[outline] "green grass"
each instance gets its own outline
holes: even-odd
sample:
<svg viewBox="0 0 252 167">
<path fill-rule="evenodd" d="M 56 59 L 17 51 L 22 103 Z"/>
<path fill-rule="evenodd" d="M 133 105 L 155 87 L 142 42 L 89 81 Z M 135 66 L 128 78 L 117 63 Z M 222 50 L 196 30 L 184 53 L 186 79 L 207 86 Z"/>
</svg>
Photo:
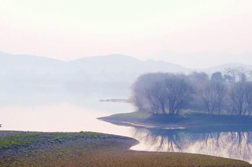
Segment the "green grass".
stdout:
<svg viewBox="0 0 252 167">
<path fill-rule="evenodd" d="M 200 167 L 250 167 L 251 165 L 246 162 L 234 160 L 203 155 L 180 153 L 171 153 L 149 152 L 131 151 L 127 149 L 137 142 L 133 139 L 123 137 L 104 134 L 90 132 L 72 133 L 38 133 L 30 132 L 28 133 L 20 133 L 13 135 L 2 135 L 5 140 L 1 139 L 1 141 L 5 141 L 3 145 L 8 145 L 8 148 L 0 148 L 0 167 L 17 167 L 21 166 L 26 167 L 102 167 L 157 167 Z M 35 143 L 39 143 L 39 147 L 32 147 Z M 5 132 L 0 131 L 0 135 Z M 63 141 L 58 143 L 58 140 L 62 140 Z M 15 142 L 15 145 L 9 144 Z M 26 144 L 26 148 L 22 146 Z"/>
<path fill-rule="evenodd" d="M 70 140 L 79 138 L 86 139 L 92 139 L 104 137 L 108 137 L 108 135 L 99 133 L 92 132 L 68 133 L 44 133 L 34 132 L 32 133 L 24 133 L 12 135 L 8 135 L 3 137 L 0 137 L 0 149 L 5 149 L 18 147 L 22 146 L 26 146 L 34 144 L 53 143 L 57 143 L 67 141 L 65 140 Z"/>
</svg>

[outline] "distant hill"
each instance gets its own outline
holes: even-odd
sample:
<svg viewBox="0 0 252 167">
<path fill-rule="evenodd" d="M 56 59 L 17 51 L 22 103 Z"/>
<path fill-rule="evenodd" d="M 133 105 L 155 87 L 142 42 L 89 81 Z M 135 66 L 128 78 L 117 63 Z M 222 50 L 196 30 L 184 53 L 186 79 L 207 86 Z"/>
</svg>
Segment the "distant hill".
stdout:
<svg viewBox="0 0 252 167">
<path fill-rule="evenodd" d="M 81 70 L 93 72 L 93 73 L 98 72 L 120 73 L 135 73 L 158 72 L 186 72 L 190 71 L 187 68 L 174 64 L 166 62 L 160 61 L 155 61 L 151 60 L 145 61 L 141 61 L 135 58 L 129 56 L 117 54 L 110 54 L 112 55 L 99 56 L 87 57 L 68 62 L 68 69 L 71 71 L 76 71 Z"/>
<path fill-rule="evenodd" d="M 2 52 L 0 52 L 0 75 L 2 75 L 0 81 L 4 79 L 10 80 L 15 80 L 15 78 L 22 79 L 23 82 L 27 80 L 31 81 L 36 80 L 36 82 L 44 82 L 47 80 L 57 80 L 57 82 L 102 82 L 131 82 L 137 78 L 140 74 L 151 72 L 187 72 L 191 70 L 175 64 L 159 61 L 142 61 L 132 57 L 124 55 L 116 54 L 101 56 L 86 57 L 68 62 L 43 57 L 39 57 L 30 55 L 13 55 Z"/>
<path fill-rule="evenodd" d="M 36 72 L 41 73 L 52 72 L 65 65 L 67 63 L 66 62 L 59 60 L 43 57 L 34 56 L 30 55 L 12 55 L 7 53 L 1 52 L 0 53 L 0 73 L 19 72 L 25 71 L 26 72 L 32 72 L 30 73 Z"/>
<path fill-rule="evenodd" d="M 252 70 L 252 65 L 245 64 L 239 63 L 226 63 L 228 64 L 224 64 L 212 67 L 205 69 L 204 70 L 205 72 L 210 73 L 217 72 L 215 71 L 225 72 L 226 69 L 233 68 L 244 68 L 248 70 Z"/>
<path fill-rule="evenodd" d="M 38 69 L 44 70 L 47 72 L 53 72 L 61 70 L 61 72 L 74 72 L 83 71 L 89 73 L 101 73 L 99 72 L 107 73 L 105 72 L 112 73 L 134 73 L 157 72 L 161 71 L 165 72 L 187 72 L 188 70 L 187 68 L 174 64 L 166 62 L 160 61 L 152 61 L 154 60 L 142 61 L 137 59 L 126 55 L 114 54 L 102 56 L 98 56 L 86 57 L 68 62 L 63 61 L 44 57 L 40 57 L 31 55 L 12 55 L 4 52 L 0 52 L 0 68 L 1 72 L 8 70 L 40 70 Z"/>
<path fill-rule="evenodd" d="M 0 52 L 0 84 L 12 85 L 21 84 L 28 85 L 26 84 L 45 85 L 63 85 L 76 88 L 81 87 L 98 87 L 99 85 L 110 86 L 108 83 L 113 83 L 113 88 L 119 85 L 123 85 L 129 87 L 139 75 L 151 72 L 161 72 L 184 73 L 189 73 L 193 71 L 204 71 L 210 74 L 217 71 L 223 71 L 227 68 L 239 67 L 241 66 L 252 70 L 252 66 L 244 64 L 234 63 L 225 64 L 209 68 L 201 69 L 191 69 L 175 64 L 163 61 L 158 61 L 152 60 L 142 61 L 129 56 L 118 54 L 114 54 L 102 56 L 98 56 L 86 57 L 68 62 L 48 58 L 29 55 L 13 55 L 2 52 Z M 250 53 L 245 54 L 250 56 Z M 188 58 L 186 61 L 190 61 Z"/>
<path fill-rule="evenodd" d="M 235 62 L 236 63 L 247 64 L 251 62 L 252 64 L 252 52 L 247 52 L 240 54 L 234 54 L 223 52 L 205 51 L 190 53 L 183 53 L 175 52 L 167 50 L 166 50 L 147 56 L 153 58 L 156 60 L 162 60 L 164 61 L 176 63 L 189 68 L 196 69 L 199 67 L 202 69 L 208 68 L 212 66 L 216 66 L 216 64 L 223 64 Z"/>
<path fill-rule="evenodd" d="M 69 73 L 69 72 L 73 73 L 71 75 L 72 78 L 84 78 L 82 79 L 88 78 L 94 82 L 125 82 L 132 83 L 139 75 L 150 72 L 172 72 L 176 73 L 181 72 L 189 72 L 190 70 L 184 67 L 174 64 L 166 62 L 149 60 L 147 61 L 142 61 L 132 57 L 124 55 L 116 54 L 110 54 L 112 55 L 99 56 L 87 57 L 75 60 L 68 62 L 64 70 Z"/>
</svg>

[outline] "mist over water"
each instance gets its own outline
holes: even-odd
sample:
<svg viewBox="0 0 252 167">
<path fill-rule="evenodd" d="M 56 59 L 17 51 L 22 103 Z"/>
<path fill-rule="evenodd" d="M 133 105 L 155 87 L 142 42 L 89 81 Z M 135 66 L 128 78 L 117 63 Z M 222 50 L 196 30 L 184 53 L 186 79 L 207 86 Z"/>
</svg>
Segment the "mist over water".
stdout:
<svg viewBox="0 0 252 167">
<path fill-rule="evenodd" d="M 107 116 L 118 113 L 125 113 L 132 112 L 136 110 L 131 104 L 125 103 L 99 102 L 100 99 L 121 98 L 125 98 L 129 97 L 130 91 L 124 91 L 120 92 L 117 90 L 100 88 L 99 91 L 88 89 L 67 88 L 62 86 L 55 87 L 49 86 L 36 86 L 32 87 L 27 87 L 22 89 L 7 87 L 1 91 L 0 98 L 1 96 L 0 115 L 2 127 L 1 130 L 41 131 L 44 132 L 69 132 L 90 131 L 106 133 L 131 137 L 139 141 L 139 144 L 131 148 L 132 150 L 141 151 L 181 152 L 202 154 L 237 159 L 244 160 L 252 163 L 252 132 L 242 131 L 244 132 L 202 132 L 194 133 L 179 131 L 180 132 L 159 129 L 153 130 L 141 128 L 142 129 L 131 127 L 119 126 L 104 122 L 97 119 L 99 117 Z"/>
<path fill-rule="evenodd" d="M 113 0 L 99 1 L 68 1 L 0 0 L 0 131 L 70 132 L 91 131 L 130 137 L 138 140 L 139 144 L 132 146 L 130 150 L 141 151 L 193 153 L 243 160 L 252 164 L 252 54 L 251 48 L 252 36 L 252 0 L 227 0 L 217 1 L 210 0 L 148 1 L 117 1 Z M 144 112 L 148 111 L 154 114 L 149 119 L 131 123 L 128 117 L 129 125 L 150 124 L 157 125 L 155 129 L 141 128 L 111 124 L 96 118 L 123 113 L 129 113 L 135 111 Z M 109 102 L 105 99 L 129 99 L 133 104 L 127 103 L 123 100 L 115 102 Z M 191 119 L 185 115 L 198 114 Z M 173 125 L 178 125 L 179 129 L 174 129 Z M 211 119 L 203 114 L 212 115 Z M 237 120 L 229 117 L 236 116 Z"/>
<path fill-rule="evenodd" d="M 178 72 L 190 72 L 190 70 L 168 63 L 151 61 L 143 62 L 128 57 L 117 55 L 107 56 L 109 62 L 102 66 L 104 57 L 85 59 L 77 61 L 63 69 L 58 63 L 54 64 L 52 69 L 47 69 L 48 66 L 39 67 L 41 60 L 37 60 L 37 64 L 34 64 L 27 69 L 27 64 L 16 66 L 20 62 L 13 58 L 16 62 L 12 65 L 6 65 L 1 71 L 0 76 L 0 124 L 2 124 L 1 130 L 39 131 L 44 132 L 69 132 L 92 131 L 125 136 L 134 138 L 139 141 L 139 144 L 131 148 L 132 150 L 151 151 L 174 152 L 182 152 L 203 154 L 238 159 L 252 162 L 252 155 L 251 148 L 252 146 L 251 131 L 233 131 L 207 132 L 202 131 L 197 133 L 183 132 L 165 131 L 161 129 L 152 130 L 148 129 L 139 129 L 132 127 L 120 126 L 98 120 L 97 118 L 111 115 L 113 114 L 133 112 L 137 110 L 134 106 L 128 103 L 100 102 L 100 100 L 109 99 L 126 99 L 130 97 L 131 93 L 130 87 L 140 73 L 163 71 Z M 126 68 L 135 63 L 135 68 L 130 71 Z M 110 62 L 116 58 L 118 61 L 111 63 Z M 139 71 L 138 67 L 146 67 Z M 27 62 L 31 59 L 27 59 L 22 62 Z M 113 67 L 114 63 L 117 66 Z M 119 65 L 124 63 L 124 66 Z"/>
<path fill-rule="evenodd" d="M 100 92 L 87 89 L 82 89 L 77 91 L 60 86 L 58 87 L 35 86 L 28 88 L 23 88 L 19 90 L 13 88 L 11 89 L 6 88 L 1 93 L 0 117 L 2 126 L 1 130 L 11 130 L 34 131 L 51 131 L 49 132 L 58 131 L 72 132 L 85 131 L 92 131 L 116 134 L 120 134 L 121 129 L 124 129 L 111 124 L 97 120 L 96 118 L 117 113 L 123 113 L 134 111 L 133 106 L 125 103 L 103 103 L 98 101 L 105 98 L 128 97 L 127 93 L 121 95 L 121 96 L 111 90 L 107 92 L 105 90 Z M 126 129 L 124 134 L 127 134 Z"/>
</svg>

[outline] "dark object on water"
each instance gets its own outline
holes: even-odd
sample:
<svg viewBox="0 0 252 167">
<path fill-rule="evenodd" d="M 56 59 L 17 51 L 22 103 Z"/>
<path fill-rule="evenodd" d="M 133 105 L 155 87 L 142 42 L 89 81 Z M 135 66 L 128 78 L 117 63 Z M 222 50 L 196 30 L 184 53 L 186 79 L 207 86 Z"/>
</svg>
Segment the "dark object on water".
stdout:
<svg viewBox="0 0 252 167">
<path fill-rule="evenodd" d="M 128 100 L 126 99 L 107 99 L 103 100 L 98 100 L 101 102 L 128 102 Z"/>
</svg>

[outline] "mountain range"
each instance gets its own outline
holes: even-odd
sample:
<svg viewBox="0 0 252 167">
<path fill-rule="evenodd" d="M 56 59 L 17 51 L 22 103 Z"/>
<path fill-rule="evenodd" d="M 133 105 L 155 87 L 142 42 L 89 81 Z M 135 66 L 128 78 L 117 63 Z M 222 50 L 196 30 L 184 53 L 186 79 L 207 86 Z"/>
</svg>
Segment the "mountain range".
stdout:
<svg viewBox="0 0 252 167">
<path fill-rule="evenodd" d="M 67 62 L 59 60 L 43 57 L 39 57 L 31 55 L 13 55 L 2 52 L 0 52 L 0 83 L 25 83 L 44 84 L 48 85 L 53 84 L 67 84 L 80 83 L 84 84 L 99 83 L 132 83 L 139 75 L 150 72 L 162 72 L 185 73 L 189 73 L 193 71 L 204 71 L 210 74 L 210 73 L 218 71 L 223 71 L 227 68 L 244 67 L 248 69 L 252 69 L 252 65 L 248 65 L 239 63 L 230 63 L 203 69 L 196 69 L 188 68 L 175 64 L 163 61 L 148 60 L 144 61 L 128 56 L 119 54 L 114 54 L 102 56 L 98 56 L 86 57 Z"/>
<path fill-rule="evenodd" d="M 176 64 L 179 64 L 188 68 L 195 68 L 195 67 L 203 69 L 220 65 L 220 66 L 224 65 L 228 63 L 234 64 L 238 63 L 239 64 L 247 64 L 251 62 L 252 62 L 252 52 L 246 52 L 239 54 L 235 54 L 224 52 L 205 51 L 189 53 L 183 53 L 175 52 L 167 50 L 164 50 L 148 56 L 146 56 L 155 60 L 161 60 L 169 62 L 172 62 Z"/>
</svg>

